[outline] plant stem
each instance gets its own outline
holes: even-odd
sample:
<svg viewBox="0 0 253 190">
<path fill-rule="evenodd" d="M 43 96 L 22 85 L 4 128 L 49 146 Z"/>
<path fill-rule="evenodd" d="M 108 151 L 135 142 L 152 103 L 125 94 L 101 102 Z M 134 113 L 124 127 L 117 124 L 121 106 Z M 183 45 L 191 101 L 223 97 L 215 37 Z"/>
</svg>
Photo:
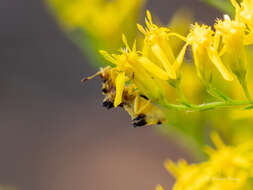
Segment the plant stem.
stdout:
<svg viewBox="0 0 253 190">
<path fill-rule="evenodd" d="M 223 94 L 221 91 L 209 84 L 210 85 L 206 85 L 207 91 L 210 95 L 214 97 L 222 100 L 226 102 L 231 102 L 232 100 L 232 99 Z"/>
<path fill-rule="evenodd" d="M 252 103 L 252 99 L 249 92 L 247 85 L 245 81 L 244 81 L 240 83 L 242 84 L 241 85 L 245 94 L 245 95 L 250 102 Z"/>
<path fill-rule="evenodd" d="M 188 107 L 191 107 L 191 105 L 187 100 L 181 87 L 180 83 L 180 79 L 178 80 L 172 80 L 168 83 L 172 84 L 170 85 L 175 88 L 179 97 L 179 103 L 180 103 Z"/>
<path fill-rule="evenodd" d="M 245 106 L 253 104 L 249 101 L 232 101 L 230 102 L 218 102 L 206 103 L 198 105 L 191 105 L 191 107 L 190 107 L 186 105 L 182 105 L 172 104 L 166 103 L 166 102 L 162 104 L 164 108 L 177 111 L 205 111 L 217 108 L 223 108 L 237 106 Z"/>
</svg>

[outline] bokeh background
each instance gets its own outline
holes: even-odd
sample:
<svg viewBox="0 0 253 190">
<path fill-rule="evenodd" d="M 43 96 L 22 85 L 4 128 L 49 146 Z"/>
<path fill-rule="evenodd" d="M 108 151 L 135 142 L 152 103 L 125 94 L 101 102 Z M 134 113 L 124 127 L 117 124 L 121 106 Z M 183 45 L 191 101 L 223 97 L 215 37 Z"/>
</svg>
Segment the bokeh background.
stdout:
<svg viewBox="0 0 253 190">
<path fill-rule="evenodd" d="M 132 128 L 127 114 L 118 110 L 108 111 L 101 107 L 103 97 L 100 93 L 100 79 L 93 79 L 84 85 L 80 82 L 81 78 L 95 73 L 96 69 L 90 66 L 86 57 L 64 34 L 48 11 L 43 0 L 0 0 L 0 7 L 0 184 L 12 185 L 21 190 L 99 190 L 111 190 L 116 189 L 125 190 L 134 189 L 153 190 L 157 182 L 169 188 L 173 182 L 173 178 L 169 176 L 163 167 L 164 160 L 168 158 L 176 160 L 182 157 L 189 161 L 193 159 L 188 151 L 175 139 L 170 139 L 157 133 L 151 128 Z M 183 7 L 192 10 L 195 19 L 211 24 L 220 13 L 197 0 L 148 0 L 147 7 L 166 24 L 175 11 Z"/>
</svg>

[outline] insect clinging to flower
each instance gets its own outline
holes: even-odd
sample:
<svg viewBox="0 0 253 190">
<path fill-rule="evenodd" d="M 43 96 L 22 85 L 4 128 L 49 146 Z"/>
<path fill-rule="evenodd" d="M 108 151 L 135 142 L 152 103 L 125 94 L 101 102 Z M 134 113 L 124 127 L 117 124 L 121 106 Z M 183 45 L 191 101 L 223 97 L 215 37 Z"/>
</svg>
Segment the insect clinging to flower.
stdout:
<svg viewBox="0 0 253 190">
<path fill-rule="evenodd" d="M 102 69 L 95 74 L 89 77 L 83 79 L 82 82 L 86 82 L 88 80 L 92 79 L 99 75 L 102 80 L 102 93 L 105 97 L 102 105 L 108 109 L 119 107 L 122 107 L 128 112 L 132 119 L 132 124 L 134 127 L 138 127 L 154 125 L 159 125 L 165 123 L 166 119 L 162 111 L 155 106 L 145 95 L 139 93 L 134 84 L 128 81 L 130 83 L 123 87 L 120 99 L 120 103 L 115 104 L 115 101 L 119 101 L 115 98 L 117 98 L 117 86 L 116 86 L 118 74 L 120 73 L 117 68 L 113 68 L 108 66 Z"/>
</svg>

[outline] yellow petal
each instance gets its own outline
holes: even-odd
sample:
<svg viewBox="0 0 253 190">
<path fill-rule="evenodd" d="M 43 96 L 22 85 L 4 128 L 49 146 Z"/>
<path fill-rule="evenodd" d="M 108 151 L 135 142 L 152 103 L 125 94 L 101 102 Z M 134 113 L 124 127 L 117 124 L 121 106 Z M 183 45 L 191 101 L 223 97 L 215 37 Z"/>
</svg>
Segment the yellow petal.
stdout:
<svg viewBox="0 0 253 190">
<path fill-rule="evenodd" d="M 128 44 L 126 36 L 123 34 L 122 35 L 122 40 L 127 49 L 130 50 L 130 48 Z"/>
<path fill-rule="evenodd" d="M 208 54 L 208 55 L 210 59 L 219 71 L 225 80 L 230 81 L 234 80 L 233 79 L 233 75 L 232 74 L 225 66 L 222 62 L 218 54 L 215 50 L 211 49 L 209 49 Z"/>
<path fill-rule="evenodd" d="M 107 52 L 103 50 L 101 50 L 99 51 L 101 55 L 103 55 L 106 60 L 114 64 L 117 64 L 115 59 Z"/>
<path fill-rule="evenodd" d="M 176 73 L 182 64 L 184 59 L 184 55 L 185 55 L 188 44 L 185 44 L 182 49 L 179 53 L 177 58 L 176 59 L 175 63 L 173 65 L 173 69 Z"/>
<path fill-rule="evenodd" d="M 157 185 L 155 190 L 164 190 L 162 186 L 161 185 Z"/>
<path fill-rule="evenodd" d="M 197 54 L 197 48 L 194 44 L 192 47 L 192 51 L 194 60 L 194 62 L 197 72 L 198 76 L 201 78 L 200 63 L 199 58 Z"/>
<path fill-rule="evenodd" d="M 146 16 L 145 21 L 147 28 L 149 28 L 150 29 L 153 23 L 152 22 L 152 18 L 151 14 L 149 10 L 146 11 L 147 18 Z"/>
<path fill-rule="evenodd" d="M 221 37 L 220 33 L 216 32 L 214 38 L 214 45 L 213 45 L 215 50 L 218 50 L 220 44 L 221 38 Z"/>
<path fill-rule="evenodd" d="M 125 74 L 126 73 L 122 72 L 121 73 L 120 72 L 116 78 L 115 82 L 116 90 L 116 95 L 114 101 L 114 106 L 117 107 L 122 101 L 122 97 L 124 89 L 125 83 Z"/>
<path fill-rule="evenodd" d="M 147 58 L 143 56 L 139 58 L 139 62 L 143 65 L 143 67 L 156 77 L 161 79 L 164 80 L 168 80 L 169 78 L 168 74 L 158 66 L 156 65 L 151 61 Z"/>
<path fill-rule="evenodd" d="M 149 10 L 147 10 L 146 13 L 148 19 L 151 24 L 152 22 L 152 18 L 151 14 Z"/>
<path fill-rule="evenodd" d="M 136 41 L 135 39 L 133 44 L 132 51 L 135 52 L 136 52 Z"/>
<path fill-rule="evenodd" d="M 163 66 L 167 72 L 170 78 L 172 79 L 176 79 L 176 74 L 173 69 L 171 64 L 165 54 L 162 50 L 158 44 L 156 44 L 151 47 L 153 48 L 151 48 L 156 57 L 162 62 Z"/>
<path fill-rule="evenodd" d="M 137 27 L 139 31 L 145 35 L 146 33 L 146 32 L 142 25 L 138 24 L 137 23 Z"/>
<path fill-rule="evenodd" d="M 174 176 L 177 177 L 179 176 L 179 171 L 177 167 L 171 160 L 167 160 L 166 162 L 165 160 L 164 166 L 166 170 Z"/>
<path fill-rule="evenodd" d="M 187 38 L 179 34 L 174 32 L 171 32 L 167 35 L 170 36 L 174 36 L 186 42 L 187 42 Z"/>
</svg>

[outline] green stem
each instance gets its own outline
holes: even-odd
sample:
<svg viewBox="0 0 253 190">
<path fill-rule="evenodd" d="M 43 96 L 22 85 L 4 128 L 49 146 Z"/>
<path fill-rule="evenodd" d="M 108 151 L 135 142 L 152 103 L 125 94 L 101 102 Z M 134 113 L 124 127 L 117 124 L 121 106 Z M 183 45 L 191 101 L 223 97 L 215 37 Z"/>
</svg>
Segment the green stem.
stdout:
<svg viewBox="0 0 253 190">
<path fill-rule="evenodd" d="M 186 105 L 168 104 L 170 103 L 165 102 L 162 104 L 164 108 L 177 111 L 205 111 L 217 108 L 224 108 L 238 106 L 245 106 L 253 104 L 249 101 L 232 101 L 230 102 L 218 102 L 206 103 L 198 105 L 191 105 L 191 107 L 190 107 Z"/>
<path fill-rule="evenodd" d="M 206 84 L 207 91 L 209 94 L 215 98 L 221 99 L 222 100 L 226 102 L 232 102 L 233 100 L 222 93 L 221 91 L 209 84 L 207 86 Z"/>
<path fill-rule="evenodd" d="M 249 92 L 247 85 L 245 81 L 242 81 L 241 84 L 242 87 L 245 94 L 245 95 L 250 102 L 252 102 L 252 99 Z"/>
<path fill-rule="evenodd" d="M 179 96 L 179 102 L 184 105 L 188 107 L 191 107 L 191 105 L 187 100 L 181 87 L 180 83 L 180 79 L 176 79 L 178 80 L 172 80 L 168 82 L 172 85 L 170 86 L 174 87 L 176 89 L 177 93 Z"/>
</svg>

